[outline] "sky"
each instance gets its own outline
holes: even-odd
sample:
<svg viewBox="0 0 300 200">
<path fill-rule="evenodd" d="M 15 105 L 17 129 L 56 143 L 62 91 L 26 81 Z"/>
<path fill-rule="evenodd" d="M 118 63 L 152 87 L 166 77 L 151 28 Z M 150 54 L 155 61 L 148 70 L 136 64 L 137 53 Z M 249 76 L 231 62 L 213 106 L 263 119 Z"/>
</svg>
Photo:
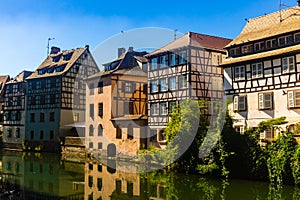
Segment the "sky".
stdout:
<svg viewBox="0 0 300 200">
<path fill-rule="evenodd" d="M 190 31 L 233 39 L 240 33 L 246 23 L 246 19 L 253 18 L 277 11 L 282 3 L 282 9 L 298 5 L 296 0 L 258 0 L 248 1 L 238 0 L 226 1 L 216 0 L 212 1 L 196 0 L 182 1 L 154 0 L 150 1 L 138 0 L 107 1 L 101 0 L 45 0 L 0 0 L 0 75 L 9 75 L 13 77 L 24 70 L 34 71 L 47 56 L 47 50 L 48 38 L 56 38 L 49 41 L 49 46 L 57 46 L 64 50 L 82 47 L 89 44 L 91 52 L 97 54 L 96 58 L 101 57 L 98 52 L 106 52 L 111 57 L 96 59 L 99 66 L 117 56 L 117 47 L 127 47 L 131 45 L 147 48 L 158 48 L 174 39 L 174 29 L 178 30 L 177 36 Z M 143 44 L 142 39 L 153 41 L 153 45 Z M 122 44 L 122 38 L 128 35 L 132 37 L 126 37 L 127 42 Z M 152 34 L 152 30 L 159 30 L 159 34 Z M 138 44 L 130 40 L 139 40 Z M 146 35 L 138 37 L 142 33 Z"/>
</svg>

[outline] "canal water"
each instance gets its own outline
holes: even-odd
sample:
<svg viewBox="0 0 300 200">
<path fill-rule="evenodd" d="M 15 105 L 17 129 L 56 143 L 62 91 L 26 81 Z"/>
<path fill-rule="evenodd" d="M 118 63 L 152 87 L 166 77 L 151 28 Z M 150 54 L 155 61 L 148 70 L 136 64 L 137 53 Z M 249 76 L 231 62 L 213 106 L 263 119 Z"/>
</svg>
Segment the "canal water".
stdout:
<svg viewBox="0 0 300 200">
<path fill-rule="evenodd" d="M 9 199 L 24 199 L 29 200 L 42 199 L 67 199 L 104 200 L 108 199 L 117 200 L 142 200 L 146 199 L 157 200 L 171 199 L 178 200 L 184 199 L 191 200 L 197 199 L 210 200 L 226 199 L 227 200 L 265 200 L 282 199 L 293 200 L 300 199 L 300 188 L 295 188 L 291 186 L 286 186 L 279 190 L 275 190 L 266 183 L 241 180 L 232 180 L 227 183 L 220 180 L 191 175 L 187 175 L 158 171 L 143 174 L 135 173 L 130 173 L 126 170 L 116 170 L 96 161 L 88 160 L 84 162 L 78 162 L 62 160 L 59 155 L 53 154 L 35 153 L 31 153 L 0 151 L 0 200 Z M 122 163 L 115 166 L 119 166 L 122 168 Z"/>
</svg>

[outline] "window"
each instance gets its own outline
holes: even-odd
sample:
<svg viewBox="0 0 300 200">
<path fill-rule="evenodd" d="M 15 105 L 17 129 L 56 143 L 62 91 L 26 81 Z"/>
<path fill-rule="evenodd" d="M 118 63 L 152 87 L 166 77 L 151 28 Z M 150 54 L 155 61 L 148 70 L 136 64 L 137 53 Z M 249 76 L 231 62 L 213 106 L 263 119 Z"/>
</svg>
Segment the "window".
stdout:
<svg viewBox="0 0 300 200">
<path fill-rule="evenodd" d="M 7 130 L 7 137 L 10 138 L 12 137 L 12 130 L 13 129 L 9 128 Z"/>
<path fill-rule="evenodd" d="M 93 149 L 93 142 L 89 142 L 89 148 L 92 149 Z"/>
<path fill-rule="evenodd" d="M 260 93 L 259 95 L 258 93 L 259 109 L 259 110 L 270 109 L 272 109 L 272 103 L 273 105 L 272 100 L 273 100 L 272 97 L 272 93 Z"/>
<path fill-rule="evenodd" d="M 17 127 L 16 132 L 15 134 L 16 138 L 20 138 L 20 128 L 18 128 Z"/>
<path fill-rule="evenodd" d="M 129 140 L 133 139 L 133 128 L 132 124 L 129 124 L 127 130 L 127 139 L 131 139 Z"/>
<path fill-rule="evenodd" d="M 268 49 L 276 47 L 277 41 L 276 43 L 276 39 L 270 39 L 272 40 L 267 40 L 266 43 L 266 48 L 268 48 Z"/>
<path fill-rule="evenodd" d="M 94 136 L 94 129 L 93 125 L 90 125 L 89 128 L 89 136 Z"/>
<path fill-rule="evenodd" d="M 296 33 L 294 36 L 294 41 L 298 43 L 299 41 L 300 43 L 300 33 Z"/>
<path fill-rule="evenodd" d="M 40 132 L 40 140 L 43 140 L 44 138 L 44 131 L 42 129 Z"/>
<path fill-rule="evenodd" d="M 103 103 L 98 103 L 98 116 L 102 118 L 103 116 Z"/>
<path fill-rule="evenodd" d="M 101 191 L 102 187 L 102 178 L 97 178 L 97 185 L 98 191 Z"/>
<path fill-rule="evenodd" d="M 54 138 L 54 131 L 52 130 L 50 130 L 50 140 L 53 140 Z"/>
<path fill-rule="evenodd" d="M 90 95 L 94 95 L 94 84 L 92 83 L 88 85 L 90 86 L 89 87 Z"/>
<path fill-rule="evenodd" d="M 123 82 L 124 86 L 123 84 L 124 90 L 123 91 L 127 93 L 132 93 L 133 91 L 133 83 L 131 82 Z"/>
<path fill-rule="evenodd" d="M 176 77 L 173 77 L 169 78 L 169 89 L 172 90 L 176 90 Z"/>
<path fill-rule="evenodd" d="M 258 78 L 262 77 L 263 73 L 263 70 L 262 63 L 255 63 L 251 65 L 252 69 L 252 78 Z"/>
<path fill-rule="evenodd" d="M 300 90 L 298 91 L 288 91 L 288 108 L 296 108 L 300 107 Z"/>
<path fill-rule="evenodd" d="M 151 93 L 158 92 L 158 89 L 157 80 L 153 81 L 151 81 L 150 84 L 151 88 L 149 89 L 151 89 Z"/>
<path fill-rule="evenodd" d="M 288 57 L 282 58 L 282 72 L 285 73 L 295 72 L 295 65 L 294 58 L 295 57 L 292 56 Z"/>
<path fill-rule="evenodd" d="M 30 139 L 33 140 L 34 138 L 34 131 L 30 131 Z"/>
<path fill-rule="evenodd" d="M 133 189 L 134 185 L 133 187 L 133 182 L 129 182 L 128 180 L 127 185 L 127 195 L 129 196 L 133 196 Z"/>
<path fill-rule="evenodd" d="M 185 64 L 186 62 L 186 51 L 183 51 L 179 53 L 179 64 Z"/>
<path fill-rule="evenodd" d="M 66 61 L 70 60 L 73 54 L 73 52 L 72 52 L 70 53 L 69 53 L 65 55 L 63 55 L 63 60 Z"/>
<path fill-rule="evenodd" d="M 89 113 L 91 118 L 94 118 L 94 104 L 90 104 L 89 109 L 90 107 L 90 112 Z"/>
<path fill-rule="evenodd" d="M 230 49 L 229 54 L 230 52 L 230 56 L 235 56 L 240 55 L 240 51 L 241 53 L 240 48 L 241 47 L 238 47 Z"/>
<path fill-rule="evenodd" d="M 124 101 L 124 106 L 123 107 L 124 111 L 123 109 L 124 115 L 129 115 L 134 114 L 134 102 L 130 101 L 131 102 L 127 101 Z"/>
<path fill-rule="evenodd" d="M 45 113 L 40 113 L 40 122 L 44 122 L 45 120 Z"/>
<path fill-rule="evenodd" d="M 253 47 L 251 44 L 249 45 L 242 46 L 242 54 L 252 53 L 253 49 Z"/>
<path fill-rule="evenodd" d="M 98 82 L 98 94 L 103 93 L 103 82 Z"/>
<path fill-rule="evenodd" d="M 116 187 L 115 185 L 116 191 L 117 194 L 121 194 L 122 183 L 121 180 L 116 180 L 115 183 Z"/>
<path fill-rule="evenodd" d="M 79 122 L 80 116 L 79 118 L 79 113 L 74 113 L 73 116 L 73 121 L 75 122 Z"/>
<path fill-rule="evenodd" d="M 152 58 L 150 64 L 151 70 L 153 70 L 157 69 L 157 58 Z"/>
<path fill-rule="evenodd" d="M 116 139 L 122 139 L 122 131 L 120 127 L 117 127 L 116 130 Z"/>
<path fill-rule="evenodd" d="M 161 56 L 160 59 L 160 68 L 162 68 L 166 67 L 167 63 L 167 61 L 166 56 Z"/>
<path fill-rule="evenodd" d="M 175 101 L 171 101 L 170 103 L 169 101 L 168 109 L 169 113 L 173 112 L 173 111 L 176 107 L 176 102 Z"/>
<path fill-rule="evenodd" d="M 245 67 L 243 66 L 236 66 L 234 69 L 235 80 L 244 80 L 245 78 Z"/>
<path fill-rule="evenodd" d="M 292 35 L 287 35 L 289 36 L 285 36 L 278 38 L 278 42 L 279 46 L 284 46 L 292 43 L 293 42 L 293 38 Z"/>
<path fill-rule="evenodd" d="M 49 120 L 50 122 L 54 122 L 55 120 L 55 112 L 50 112 Z"/>
<path fill-rule="evenodd" d="M 103 147 L 102 142 L 98 142 L 98 150 L 102 150 Z"/>
<path fill-rule="evenodd" d="M 93 176 L 89 176 L 88 179 L 88 185 L 91 189 L 93 186 Z"/>
<path fill-rule="evenodd" d="M 99 124 L 98 127 L 98 136 L 103 136 L 103 128 L 101 124 Z"/>
<path fill-rule="evenodd" d="M 234 98 L 233 107 L 234 111 L 243 111 L 247 109 L 246 104 L 246 96 L 234 96 Z"/>
<path fill-rule="evenodd" d="M 160 104 L 160 115 L 167 115 L 167 107 L 165 102 L 161 103 Z"/>
<path fill-rule="evenodd" d="M 159 104 L 157 103 L 152 103 L 150 106 L 151 115 L 158 115 L 159 113 Z"/>
<path fill-rule="evenodd" d="M 264 50 L 265 48 L 265 43 L 263 42 L 257 42 L 259 43 L 255 43 L 254 46 L 254 50 L 257 51 Z"/>
<path fill-rule="evenodd" d="M 187 75 L 183 75 L 179 76 L 179 89 L 183 89 L 187 87 Z"/>
<path fill-rule="evenodd" d="M 272 139 L 273 138 L 272 129 L 269 129 L 265 130 L 266 131 L 260 133 L 260 138 L 258 139 Z"/>
<path fill-rule="evenodd" d="M 166 91 L 167 91 L 167 88 L 166 79 L 160 79 L 160 90 L 161 92 Z"/>
<path fill-rule="evenodd" d="M 170 54 L 169 59 L 169 65 L 172 66 L 176 65 L 176 54 L 172 53 L 174 54 Z"/>
<path fill-rule="evenodd" d="M 30 113 L 30 122 L 35 122 L 35 113 Z"/>
</svg>

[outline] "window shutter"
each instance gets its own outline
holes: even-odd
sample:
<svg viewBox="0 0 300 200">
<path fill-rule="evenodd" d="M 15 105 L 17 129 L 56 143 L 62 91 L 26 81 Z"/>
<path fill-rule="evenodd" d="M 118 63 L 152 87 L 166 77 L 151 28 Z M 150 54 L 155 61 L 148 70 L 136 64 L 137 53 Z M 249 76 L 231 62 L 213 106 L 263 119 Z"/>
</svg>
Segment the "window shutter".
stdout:
<svg viewBox="0 0 300 200">
<path fill-rule="evenodd" d="M 295 71 L 294 58 L 295 57 L 291 57 L 287 58 L 289 59 L 289 71 Z"/>
<path fill-rule="evenodd" d="M 263 94 L 258 94 L 259 99 L 258 97 L 259 103 L 259 109 L 264 109 L 264 98 Z"/>
<path fill-rule="evenodd" d="M 233 106 L 233 110 L 236 111 L 239 109 L 238 106 L 238 96 L 234 96 Z"/>
<path fill-rule="evenodd" d="M 295 106 L 294 101 L 294 92 L 293 91 L 289 91 L 288 94 L 288 106 L 289 108 L 293 108 Z"/>
<path fill-rule="evenodd" d="M 288 72 L 288 59 L 287 58 L 283 58 L 282 61 L 282 69 L 284 73 Z"/>
<path fill-rule="evenodd" d="M 268 94 L 264 94 L 264 108 L 270 108 L 271 110 L 272 106 L 272 97 L 271 93 L 266 93 Z"/>
<path fill-rule="evenodd" d="M 125 81 L 122 81 L 122 85 L 121 88 L 122 86 L 122 91 L 125 92 Z"/>
</svg>

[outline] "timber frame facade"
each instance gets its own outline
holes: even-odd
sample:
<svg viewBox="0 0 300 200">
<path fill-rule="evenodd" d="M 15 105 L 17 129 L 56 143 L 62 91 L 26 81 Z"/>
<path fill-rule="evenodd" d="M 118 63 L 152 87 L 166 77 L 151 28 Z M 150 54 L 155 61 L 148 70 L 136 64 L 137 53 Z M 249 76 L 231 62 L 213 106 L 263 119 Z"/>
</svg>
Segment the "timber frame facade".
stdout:
<svg viewBox="0 0 300 200">
<path fill-rule="evenodd" d="M 3 139 L 4 147 L 11 148 L 22 148 L 22 142 L 25 138 L 25 121 L 26 103 L 25 101 L 27 84 L 25 79 L 33 73 L 29 71 L 23 71 L 13 79 L 9 81 L 5 84 L 4 101 L 4 105 L 3 110 L 4 114 L 4 118 L 3 127 L 4 125 L 3 134 Z"/>
<path fill-rule="evenodd" d="M 11 78 L 7 75 L 8 76 L 0 76 L 0 133 L 3 133 L 3 129 L 4 117 L 4 112 L 3 110 L 5 101 L 4 103 L 5 86 L 5 85 L 10 79 Z"/>
<path fill-rule="evenodd" d="M 149 116 L 148 121 L 151 131 L 151 141 L 158 141 L 162 148 L 166 143 L 163 132 L 169 119 L 169 112 L 184 99 L 207 100 L 211 102 L 216 102 L 222 100 L 224 96 L 223 91 L 223 75 L 222 68 L 218 66 L 226 56 L 226 51 L 223 49 L 231 40 L 223 38 L 190 32 L 188 32 L 181 37 L 161 48 L 154 51 L 146 56 L 149 62 L 148 67 L 148 108 Z"/>
<path fill-rule="evenodd" d="M 229 56 L 223 63 L 225 79 L 225 95 L 233 101 L 229 108 L 235 120 L 234 125 L 237 131 L 243 133 L 244 129 L 248 127 L 255 127 L 260 122 L 264 120 L 285 116 L 289 123 L 284 125 L 284 129 L 293 130 L 293 125 L 300 121 L 300 78 L 299 74 L 300 70 L 300 7 L 296 6 L 291 8 L 249 20 L 239 36 L 232 41 L 226 48 L 229 52 Z M 275 136 L 272 130 L 261 134 L 261 140 L 270 140 Z"/>
<path fill-rule="evenodd" d="M 84 78 L 96 73 L 99 71 L 98 67 L 91 54 L 88 45 L 86 47 L 63 51 L 56 47 L 52 47 L 51 53 L 42 63 L 33 74 L 26 79 L 28 85 L 27 89 L 26 114 L 26 133 L 24 143 L 26 147 L 33 148 L 40 148 L 47 151 L 60 151 L 60 144 L 64 144 L 65 137 L 70 136 L 79 137 L 75 123 L 84 122 L 85 118 L 85 85 Z M 69 126 L 73 124 L 73 128 Z"/>
<path fill-rule="evenodd" d="M 114 61 L 104 64 L 105 70 L 87 78 L 86 108 L 87 108 L 85 125 L 86 129 L 86 147 L 91 153 L 106 156 L 127 155 L 131 155 L 135 156 L 139 149 L 147 146 L 147 74 L 143 69 L 147 64 L 147 59 L 143 58 L 146 52 L 136 52 L 131 48 L 120 56 Z"/>
</svg>

